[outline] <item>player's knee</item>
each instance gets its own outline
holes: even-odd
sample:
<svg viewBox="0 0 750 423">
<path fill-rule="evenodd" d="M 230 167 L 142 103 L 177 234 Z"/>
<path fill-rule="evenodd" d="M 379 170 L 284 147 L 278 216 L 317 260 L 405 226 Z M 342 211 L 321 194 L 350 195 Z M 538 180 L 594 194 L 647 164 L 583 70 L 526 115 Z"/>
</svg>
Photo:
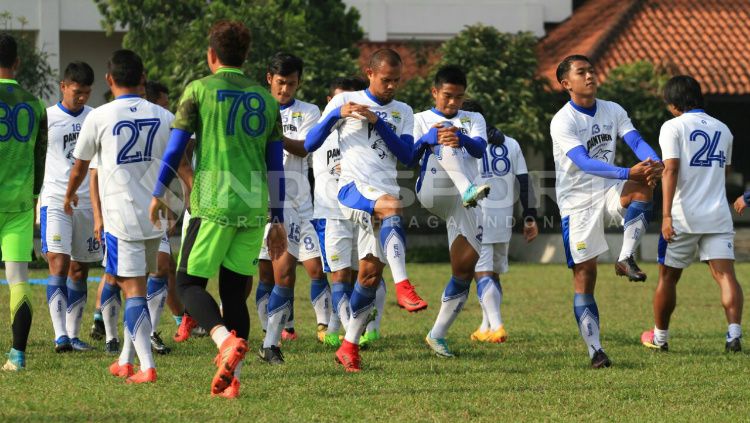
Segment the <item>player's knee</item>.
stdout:
<svg viewBox="0 0 750 423">
<path fill-rule="evenodd" d="M 70 262 L 69 257 L 63 254 L 51 253 L 47 252 L 47 259 L 49 267 L 49 271 L 51 275 L 62 276 L 66 276 L 68 271 L 68 267 Z"/>
<path fill-rule="evenodd" d="M 88 275 L 88 268 L 86 265 L 76 262 L 71 262 L 70 267 L 68 274 L 69 278 L 75 281 L 79 281 L 87 279 Z"/>
<path fill-rule="evenodd" d="M 401 203 L 399 199 L 389 195 L 385 195 L 377 200 L 375 207 L 375 212 L 378 218 L 383 219 L 383 218 L 395 215 L 402 215 L 402 207 Z"/>
<path fill-rule="evenodd" d="M 274 281 L 273 267 L 271 261 L 267 260 L 259 260 L 258 268 L 259 276 L 259 280 L 265 283 L 273 283 Z"/>
</svg>

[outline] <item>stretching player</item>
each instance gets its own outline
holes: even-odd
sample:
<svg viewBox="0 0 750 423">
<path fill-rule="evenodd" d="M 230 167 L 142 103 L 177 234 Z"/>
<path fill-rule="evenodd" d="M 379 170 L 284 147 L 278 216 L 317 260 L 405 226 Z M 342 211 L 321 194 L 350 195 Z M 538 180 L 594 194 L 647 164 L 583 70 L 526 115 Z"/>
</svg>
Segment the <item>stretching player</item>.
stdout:
<svg viewBox="0 0 750 423">
<path fill-rule="evenodd" d="M 62 101 L 47 109 L 48 125 L 48 148 L 46 160 L 44 185 L 41 196 L 40 220 L 42 247 L 49 265 L 49 274 L 47 286 L 47 300 L 55 335 L 55 352 L 92 350 L 91 346 L 78 338 L 87 298 L 87 282 L 90 263 L 102 261 L 101 241 L 92 235 L 93 213 L 89 193 L 89 182 L 85 179 L 77 193 L 80 200 L 71 217 L 62 208 L 70 170 L 74 163 L 73 152 L 83 122 L 92 108 L 86 105 L 90 95 L 94 77 L 93 69 L 85 62 L 74 62 L 67 65 L 60 86 Z"/>
<path fill-rule="evenodd" d="M 43 182 L 47 144 L 47 122 L 45 106 L 40 100 L 19 86 L 14 78 L 20 63 L 16 40 L 8 33 L 0 33 L 0 108 L 4 111 L 3 121 L 4 131 L 0 137 L 0 149 L 4 162 L 0 170 L 0 181 L 4 190 L 0 199 L 0 247 L 10 291 L 10 304 L 12 343 L 8 358 L 2 369 L 6 371 L 17 371 L 26 367 L 25 352 L 32 319 L 31 287 L 28 283 L 28 266 L 33 248 L 33 231 L 36 203 Z"/>
<path fill-rule="evenodd" d="M 688 267 L 698 252 L 700 261 L 708 263 L 711 273 L 721 290 L 721 300 L 728 323 L 725 348 L 727 352 L 741 352 L 741 322 L 744 298 L 742 289 L 736 278 L 734 266 L 734 228 L 725 190 L 725 173 L 731 163 L 733 135 L 725 124 L 707 114 L 703 109 L 704 100 L 699 83 L 693 77 L 682 75 L 671 78 L 664 87 L 664 99 L 671 114 L 676 117 L 663 124 L 659 139 L 665 167 L 662 180 L 663 208 L 662 231 L 658 247 L 659 279 L 653 302 L 655 329 L 642 333 L 641 340 L 646 347 L 667 351 L 668 347 L 670 319 L 676 305 L 676 287 L 684 268 Z"/>
<path fill-rule="evenodd" d="M 336 355 L 347 371 L 360 371 L 360 364 L 358 342 L 370 316 L 386 260 L 390 266 L 396 286 L 398 304 L 413 313 L 427 308 L 427 303 L 419 297 L 407 277 L 405 263 L 405 238 L 402 220 L 402 206 L 399 197 L 400 188 L 396 181 L 396 161 L 411 165 L 414 157 L 413 126 L 413 112 L 409 106 L 394 99 L 396 91 L 401 80 L 402 64 L 400 56 L 394 50 L 382 49 L 372 54 L 366 71 L 370 84 L 367 90 L 341 93 L 333 98 L 327 105 L 320 122 L 308 134 L 305 144 L 307 151 L 313 151 L 320 147 L 335 126 L 339 134 L 339 143 L 342 156 L 338 197 L 344 216 L 355 221 L 363 232 L 358 245 L 360 261 L 358 280 L 350 297 L 351 319 L 346 331 L 346 337 Z M 381 221 L 379 244 L 374 231 L 373 217 Z"/>
<path fill-rule="evenodd" d="M 483 316 L 481 326 L 469 337 L 475 341 L 497 343 L 505 342 L 508 336 L 501 317 L 502 289 L 499 276 L 508 271 L 508 247 L 512 233 L 516 180 L 518 181 L 520 199 L 523 209 L 523 229 L 524 237 L 527 242 L 533 241 L 538 234 L 538 229 L 535 221 L 537 210 L 529 204 L 531 199 L 535 198 L 528 174 L 524 157 L 519 144 L 515 139 L 506 136 L 494 126 L 488 128 L 488 145 L 479 164 L 479 181 L 490 185 L 490 194 L 481 204 L 482 217 L 480 218 L 481 252 L 475 270 L 475 278 L 477 282 L 477 293 Z M 471 110 L 484 115 L 481 107 L 477 102 L 466 101 L 462 110 Z"/>
<path fill-rule="evenodd" d="M 359 258 L 351 253 L 356 250 L 357 242 L 360 232 L 357 225 L 342 214 L 337 197 L 339 179 L 341 172 L 341 152 L 339 144 L 339 130 L 333 130 L 322 145 L 313 154 L 313 169 L 315 177 L 314 200 L 315 207 L 313 216 L 324 258 L 324 262 L 332 276 L 332 313 L 326 333 L 321 341 L 326 345 L 338 347 L 342 344 L 338 333 L 340 325 L 347 328 L 350 316 L 349 303 L 356 276 Z M 385 284 L 382 280 L 378 285 L 375 301 L 377 313 L 375 318 L 367 327 L 359 342 L 361 347 L 380 339 L 379 326 L 382 317 L 385 300 Z M 359 91 L 366 89 L 366 83 L 358 78 L 338 78 L 331 83 L 328 101 L 342 92 Z"/>
<path fill-rule="evenodd" d="M 562 219 L 562 234 L 568 267 L 572 269 L 575 289 L 574 310 L 580 333 L 586 344 L 593 368 L 609 367 L 612 363 L 602 348 L 599 337 L 599 313 L 594 297 L 597 269 L 597 257 L 608 250 L 604 234 L 605 215 L 624 220 L 625 233 L 620 260 L 616 264 L 617 269 L 626 273 L 631 280 L 645 281 L 645 276 L 636 265 L 633 256 L 651 216 L 652 188 L 660 177 L 663 167 L 656 154 L 633 126 L 625 110 L 616 103 L 596 99 L 597 83 L 595 70 L 589 59 L 580 55 L 565 57 L 557 69 L 557 79 L 572 99 L 553 117 L 550 128 L 553 144 L 553 153 L 556 169 L 556 193 Z M 622 137 L 641 162 L 629 169 L 613 166 L 617 137 Z"/>
<path fill-rule="evenodd" d="M 98 160 L 97 169 L 105 232 L 106 254 L 106 272 L 113 275 L 126 297 L 124 314 L 125 322 L 123 347 L 120 358 L 109 367 L 111 375 L 127 378 L 127 383 L 142 383 L 155 382 L 157 377 L 150 344 L 151 321 L 146 300 L 146 273 L 156 271 L 156 256 L 162 231 L 150 223 L 148 211 L 150 200 L 149 183 L 157 179 L 158 167 L 152 164 L 152 157 L 160 157 L 165 149 L 169 134 L 169 127 L 174 117 L 168 111 L 141 98 L 138 94 L 146 80 L 141 57 L 129 50 L 118 50 L 113 53 L 108 63 L 107 81 L 116 99 L 92 111 L 84 122 L 74 152 L 76 162 L 71 172 L 64 201 L 65 212 L 71 215 L 79 200 L 76 192 L 88 173 L 90 160 L 96 156 Z M 139 356 L 140 371 L 134 374 L 134 352 Z"/>
<path fill-rule="evenodd" d="M 273 269 L 266 246 L 261 249 L 259 266 L 259 281 L 256 293 L 256 305 L 262 326 L 266 333 L 262 348 L 259 352 L 260 358 L 269 363 L 279 364 L 284 361 L 278 349 L 279 339 L 292 340 L 297 338 L 294 328 L 294 291 L 297 261 L 301 262 L 311 280 L 310 297 L 316 315 L 318 337 L 322 338 L 329 323 L 330 305 L 330 290 L 322 265 L 316 232 L 311 222 L 313 206 L 308 179 L 307 153 L 304 148 L 304 138 L 321 116 L 317 106 L 294 98 L 300 84 L 303 71 L 303 60 L 290 54 L 279 52 L 271 58 L 266 76 L 271 94 L 279 103 L 284 139 L 284 168 L 287 206 L 284 210 L 284 222 L 288 238 L 287 251 L 279 261 L 279 269 Z M 284 306 L 286 302 L 272 295 L 274 284 L 289 297 L 288 311 Z M 274 278 L 274 271 L 280 275 L 279 279 Z"/>
<path fill-rule="evenodd" d="M 190 199 L 191 216 L 178 261 L 177 288 L 182 302 L 201 327 L 207 328 L 219 351 L 215 362 L 218 368 L 211 384 L 211 394 L 235 399 L 239 394 L 239 375 L 241 364 L 248 349 L 249 317 L 246 301 L 247 286 L 261 247 L 268 213 L 269 186 L 270 190 L 272 224 L 268 236 L 268 245 L 271 258 L 276 261 L 286 249 L 286 235 L 283 224 L 283 149 L 278 104 L 268 91 L 243 74 L 241 68 L 246 59 L 250 43 L 250 31 L 241 22 L 219 21 L 210 28 L 207 61 L 213 75 L 191 82 L 183 93 L 151 206 L 151 218 L 155 223 L 167 210 L 163 199 L 166 188 L 174 177 L 191 135 L 195 134 L 195 177 Z M 206 288 L 207 281 L 218 273 L 223 314 Z"/>
<path fill-rule="evenodd" d="M 465 73 L 458 66 L 448 65 L 440 68 L 436 74 L 431 92 L 434 100 L 434 108 L 414 115 L 414 135 L 421 158 L 420 174 L 416 187 L 417 197 L 425 208 L 446 221 L 451 263 L 451 277 L 443 292 L 441 307 L 434 324 L 425 339 L 427 344 L 437 356 L 446 358 L 454 356 L 445 339 L 448 331 L 465 304 L 481 248 L 481 238 L 478 230 L 477 213 L 464 207 L 463 190 L 456 183 L 456 173 L 472 181 L 476 179 L 477 170 L 476 159 L 481 158 L 486 146 L 486 122 L 480 113 L 461 111 L 467 84 Z M 449 156 L 451 161 L 447 169 L 442 166 Z"/>
</svg>

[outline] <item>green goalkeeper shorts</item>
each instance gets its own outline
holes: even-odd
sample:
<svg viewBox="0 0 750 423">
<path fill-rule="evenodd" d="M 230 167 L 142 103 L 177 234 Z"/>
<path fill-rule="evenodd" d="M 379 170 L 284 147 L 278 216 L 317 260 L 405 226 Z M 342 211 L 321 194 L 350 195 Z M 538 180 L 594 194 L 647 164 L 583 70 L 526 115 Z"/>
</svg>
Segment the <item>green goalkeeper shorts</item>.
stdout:
<svg viewBox="0 0 750 423">
<path fill-rule="evenodd" d="M 32 258 L 33 243 L 34 209 L 30 209 L 22 212 L 0 213 L 0 247 L 2 255 L 2 261 L 9 262 L 30 262 Z"/>
<path fill-rule="evenodd" d="M 178 270 L 193 276 L 208 278 L 214 277 L 221 266 L 242 275 L 257 275 L 258 258 L 264 235 L 264 226 L 254 227 L 238 227 L 221 224 L 200 218 L 191 218 L 184 235 L 178 261 Z"/>
</svg>

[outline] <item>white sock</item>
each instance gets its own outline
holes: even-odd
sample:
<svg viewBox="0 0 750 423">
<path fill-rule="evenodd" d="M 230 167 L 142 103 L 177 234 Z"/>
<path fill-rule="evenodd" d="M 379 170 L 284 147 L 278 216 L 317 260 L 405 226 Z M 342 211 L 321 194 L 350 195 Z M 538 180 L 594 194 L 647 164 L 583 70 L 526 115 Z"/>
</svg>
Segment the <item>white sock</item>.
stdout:
<svg viewBox="0 0 750 423">
<path fill-rule="evenodd" d="M 268 301 L 268 296 L 266 296 L 260 300 L 256 304 L 256 309 L 263 332 L 267 330 L 268 320 L 268 313 L 267 309 Z"/>
<path fill-rule="evenodd" d="M 311 301 L 316 317 L 317 323 L 320 324 L 328 325 L 329 323 L 331 311 L 331 291 L 329 287 L 327 279 L 323 278 L 323 279 L 311 281 Z"/>
<path fill-rule="evenodd" d="M 498 330 L 502 323 L 501 313 L 502 293 L 499 282 L 494 281 L 487 286 L 483 293 L 482 301 L 488 320 L 490 330 L 494 331 Z"/>
<path fill-rule="evenodd" d="M 153 331 L 149 314 L 147 302 L 145 297 L 132 297 L 126 299 L 125 310 L 125 323 L 139 360 L 141 371 L 156 367 L 152 355 L 150 337 Z"/>
<path fill-rule="evenodd" d="M 655 327 L 654 328 L 654 340 L 655 344 L 660 345 L 662 345 L 668 342 L 669 332 L 669 330 L 662 330 Z"/>
<path fill-rule="evenodd" d="M 386 296 L 386 289 L 384 280 L 381 279 L 376 292 L 375 302 L 375 306 L 377 314 L 374 320 L 367 325 L 366 332 L 380 329 L 380 324 L 383 315 Z"/>
<path fill-rule="evenodd" d="M 350 318 L 349 323 L 346 328 L 345 340 L 358 346 L 360 337 L 365 329 L 366 323 L 374 306 L 374 301 L 359 310 L 359 312 L 355 314 L 353 313 Z"/>
<path fill-rule="evenodd" d="M 242 361 L 240 361 L 237 365 L 234 372 L 234 377 L 239 380 L 241 372 L 242 367 L 244 362 L 244 360 Z"/>
<path fill-rule="evenodd" d="M 341 323 L 339 317 L 334 313 L 332 313 L 329 322 L 326 332 L 327 335 L 338 333 L 339 329 L 340 331 Z"/>
<path fill-rule="evenodd" d="M 225 326 L 221 325 L 223 326 L 219 326 L 211 332 L 211 337 L 217 347 L 220 348 L 224 341 L 230 337 L 230 333 Z"/>
<path fill-rule="evenodd" d="M 111 297 L 111 298 L 105 303 L 101 304 L 101 312 L 103 321 L 105 328 L 105 337 L 107 342 L 113 339 L 118 339 L 118 319 L 121 306 L 121 301 L 119 296 Z"/>
<path fill-rule="evenodd" d="M 351 317 L 351 313 L 349 301 L 349 296 L 344 296 L 341 300 L 338 306 L 338 312 L 339 310 L 338 316 L 342 327 L 346 330 L 349 326 Z"/>
<path fill-rule="evenodd" d="M 56 340 L 62 336 L 68 336 L 66 325 L 67 295 L 66 277 L 62 276 L 57 276 L 49 275 L 47 290 L 48 305 Z"/>
<path fill-rule="evenodd" d="M 157 278 L 150 276 L 147 283 L 147 295 L 146 297 L 153 331 L 155 332 L 158 326 L 165 305 L 167 294 L 167 278 Z"/>
<path fill-rule="evenodd" d="M 623 242 L 618 261 L 622 261 L 631 256 L 634 255 L 643 235 L 646 231 L 651 213 L 651 203 L 639 201 L 632 201 L 625 213 Z"/>
<path fill-rule="evenodd" d="M 448 330 L 455 320 L 458 315 L 461 311 L 468 297 L 470 282 L 460 280 L 452 276 L 444 291 L 440 310 L 430 333 L 432 338 L 437 339 L 444 338 Z"/>
<path fill-rule="evenodd" d="M 119 365 L 132 364 L 134 363 L 135 351 L 133 342 L 127 327 L 127 325 L 124 325 L 123 334 L 123 340 L 122 349 L 118 361 Z"/>
<path fill-rule="evenodd" d="M 595 352 L 602 348 L 600 341 L 600 332 L 598 307 L 592 294 L 580 294 L 576 293 L 574 296 L 574 312 L 579 328 L 579 332 L 587 346 L 589 357 L 593 358 Z"/>
<path fill-rule="evenodd" d="M 466 176 L 466 171 L 464 168 L 463 150 L 444 146 L 440 146 L 440 152 L 438 160 L 445 171 L 449 176 L 461 195 L 463 195 L 472 183 Z"/>
<path fill-rule="evenodd" d="M 388 264 L 391 269 L 393 279 L 395 283 L 400 283 L 408 280 L 406 269 L 405 258 L 406 247 L 405 234 L 403 228 L 402 217 L 397 215 L 393 215 L 383 219 L 380 230 L 380 242 Z"/>
<path fill-rule="evenodd" d="M 80 331 L 83 315 L 87 300 L 87 284 L 86 280 L 80 281 L 76 281 L 68 280 L 68 304 L 66 312 L 66 327 L 68 335 L 71 339 L 78 338 Z"/>
<path fill-rule="evenodd" d="M 728 341 L 730 341 L 737 338 L 741 338 L 742 334 L 741 326 L 742 325 L 733 323 L 728 325 L 727 340 Z"/>
<path fill-rule="evenodd" d="M 482 302 L 480 298 L 480 305 L 482 312 L 482 321 L 480 325 L 479 330 L 481 332 L 486 332 L 490 330 L 489 319 L 488 319 L 484 304 Z"/>
<path fill-rule="evenodd" d="M 264 339 L 263 348 L 269 348 L 272 346 L 278 346 L 281 336 L 281 331 L 285 328 L 286 320 L 290 312 L 291 303 L 287 303 L 287 304 L 273 313 L 268 315 L 268 328 Z"/>
</svg>

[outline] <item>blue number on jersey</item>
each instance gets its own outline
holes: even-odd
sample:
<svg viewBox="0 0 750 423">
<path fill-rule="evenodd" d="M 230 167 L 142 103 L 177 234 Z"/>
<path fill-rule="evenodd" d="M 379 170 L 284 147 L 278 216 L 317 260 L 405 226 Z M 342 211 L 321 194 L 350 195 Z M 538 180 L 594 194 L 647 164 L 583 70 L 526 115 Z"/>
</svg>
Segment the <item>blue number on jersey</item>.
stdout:
<svg viewBox="0 0 750 423">
<path fill-rule="evenodd" d="M 702 130 L 696 130 L 691 133 L 689 140 L 692 142 L 702 139 L 704 143 L 695 155 L 690 159 L 690 166 L 697 167 L 711 167 L 714 161 L 718 162 L 720 167 L 724 168 L 726 161 L 725 151 L 719 150 L 717 155 L 716 151 L 721 135 L 721 131 L 716 131 L 712 137 Z"/>
<path fill-rule="evenodd" d="M 0 131 L 0 142 L 6 142 L 12 137 L 21 142 L 25 142 L 29 141 L 35 122 L 35 116 L 33 112 L 33 108 L 27 103 L 18 103 L 12 108 L 4 102 L 0 102 L 0 111 L 2 111 L 2 116 L 0 116 L 0 127 L 6 128 Z M 22 134 L 19 125 L 19 118 L 21 111 L 26 111 L 28 118 L 26 133 Z"/>
<path fill-rule="evenodd" d="M 222 102 L 227 99 L 232 99 L 232 103 L 230 107 L 226 129 L 226 135 L 235 135 L 235 122 L 237 114 L 239 110 L 240 104 L 244 105 L 245 111 L 241 119 L 243 129 L 246 134 L 252 137 L 257 137 L 263 134 L 266 128 L 266 121 L 264 113 L 266 104 L 263 98 L 260 94 L 253 92 L 247 92 L 232 90 L 219 90 L 217 93 L 217 101 Z M 251 124 L 254 117 L 258 125 L 254 129 Z"/>
<path fill-rule="evenodd" d="M 507 156 L 508 150 L 504 144 L 499 145 L 491 145 L 489 148 L 489 154 L 492 159 L 490 160 L 486 151 L 482 158 L 482 178 L 489 178 L 493 176 L 501 177 L 507 174 L 511 168 L 510 161 Z"/>
<path fill-rule="evenodd" d="M 113 127 L 113 135 L 118 136 L 126 128 L 130 130 L 130 137 L 117 155 L 117 164 L 135 163 L 145 161 L 151 161 L 151 154 L 154 139 L 161 122 L 158 118 L 150 118 L 148 119 L 137 119 L 133 121 L 120 121 Z M 132 151 L 140 137 L 141 132 L 143 128 L 148 128 L 145 145 L 142 151 Z"/>
</svg>

